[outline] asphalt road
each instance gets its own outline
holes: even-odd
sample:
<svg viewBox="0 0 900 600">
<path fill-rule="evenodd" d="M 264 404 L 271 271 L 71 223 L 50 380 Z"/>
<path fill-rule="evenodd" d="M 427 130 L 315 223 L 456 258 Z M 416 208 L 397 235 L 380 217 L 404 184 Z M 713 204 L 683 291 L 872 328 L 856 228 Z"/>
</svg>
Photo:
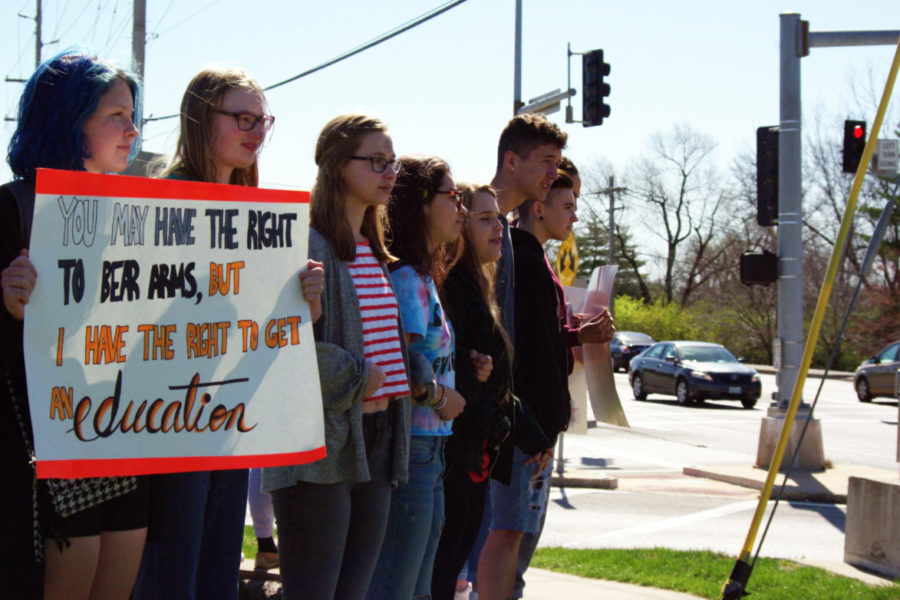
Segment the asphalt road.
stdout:
<svg viewBox="0 0 900 600">
<path fill-rule="evenodd" d="M 600 425 L 585 435 L 565 435 L 563 455 L 569 468 L 588 468 L 618 479 L 618 490 L 552 488 L 550 511 L 540 545 L 582 548 L 621 548 L 662 546 L 679 549 L 705 549 L 736 556 L 742 547 L 757 504 L 757 491 L 682 475 L 682 468 L 690 465 L 754 464 L 761 420 L 765 416 L 769 398 L 776 385 L 774 375 L 762 375 L 763 397 L 753 410 L 743 409 L 737 401 L 710 401 L 691 407 L 678 406 L 672 396 L 652 395 L 644 402 L 634 400 L 625 374 L 615 374 L 617 389 L 632 428 L 626 429 Z M 825 456 L 835 464 L 872 466 L 897 472 L 897 401 L 882 398 L 868 404 L 858 403 L 849 380 L 826 380 L 815 414 L 822 421 Z M 846 506 L 798 502 L 781 502 L 759 554 L 815 563 L 842 563 Z M 811 403 L 820 380 L 808 380 L 803 399 Z"/>
<path fill-rule="evenodd" d="M 761 420 L 765 415 L 775 388 L 775 375 L 761 374 L 762 396 L 754 409 L 743 409 L 738 402 L 713 400 L 689 407 L 678 407 L 673 396 L 652 394 L 643 402 L 633 400 L 626 373 L 616 373 L 615 378 L 619 395 L 632 427 L 655 437 L 694 446 L 713 448 L 755 457 Z M 870 403 L 859 403 L 849 380 L 826 379 L 814 414 L 821 421 L 825 456 L 835 464 L 865 465 L 892 470 L 897 470 L 897 432 L 898 410 L 896 399 L 878 398 Z M 807 379 L 803 400 L 812 403 L 821 379 Z"/>
</svg>

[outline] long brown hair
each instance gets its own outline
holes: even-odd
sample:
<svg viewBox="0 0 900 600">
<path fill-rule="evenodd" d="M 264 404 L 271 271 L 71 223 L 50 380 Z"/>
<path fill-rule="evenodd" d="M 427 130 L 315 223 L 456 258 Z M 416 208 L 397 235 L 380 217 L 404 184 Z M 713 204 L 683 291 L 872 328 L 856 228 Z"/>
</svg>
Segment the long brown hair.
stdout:
<svg viewBox="0 0 900 600">
<path fill-rule="evenodd" d="M 477 281 L 484 302 L 493 317 L 495 330 L 499 332 L 503 339 L 506 347 L 506 353 L 511 359 L 513 355 L 512 344 L 502 324 L 499 305 L 497 303 L 495 293 L 495 285 L 497 277 L 497 263 L 493 262 L 485 264 L 479 263 L 473 247 L 468 238 L 468 228 L 464 227 L 460 242 L 462 248 L 457 251 L 459 257 L 454 269 L 462 268 Z M 495 190 L 489 185 L 481 185 L 464 182 L 457 182 L 456 186 L 461 192 L 463 205 L 469 211 L 468 218 L 472 218 L 473 214 L 472 209 L 475 194 L 481 192 L 489 194 L 496 199 L 497 195 Z"/>
<path fill-rule="evenodd" d="M 215 111 L 221 107 L 224 96 L 230 90 L 245 89 L 258 94 L 264 99 L 262 87 L 242 70 L 211 67 L 200 71 L 190 82 L 183 96 L 180 113 L 180 131 L 175 154 L 161 175 L 165 176 L 173 173 L 204 182 L 215 182 L 217 178 L 213 154 L 217 133 L 215 125 L 217 115 Z M 229 180 L 229 184 L 258 187 L 258 165 L 255 159 L 253 164 L 246 168 L 233 170 Z"/>
<path fill-rule="evenodd" d="M 315 162 L 318 167 L 316 181 L 310 193 L 310 224 L 331 243 L 338 258 L 344 261 L 353 261 L 357 255 L 353 232 L 346 218 L 344 196 L 347 189 L 342 177 L 342 169 L 357 152 L 363 136 L 375 132 L 388 133 L 385 124 L 375 117 L 362 114 L 346 114 L 337 117 L 328 122 L 320 133 L 315 150 Z M 365 211 L 360 233 L 369 240 L 373 253 L 380 262 L 385 263 L 395 260 L 385 246 L 384 223 L 386 219 L 384 206 L 368 206 Z"/>
<path fill-rule="evenodd" d="M 450 245 L 443 243 L 438 245 L 433 252 L 429 252 L 427 226 L 424 207 L 432 202 L 445 177 L 451 174 L 447 161 L 431 156 L 402 156 L 400 160 L 401 165 L 387 210 L 389 228 L 387 234 L 388 247 L 392 255 L 407 262 L 420 275 L 430 275 L 439 288 L 456 257 L 447 252 Z M 452 248 L 458 248 L 460 244 L 452 244 Z"/>
</svg>

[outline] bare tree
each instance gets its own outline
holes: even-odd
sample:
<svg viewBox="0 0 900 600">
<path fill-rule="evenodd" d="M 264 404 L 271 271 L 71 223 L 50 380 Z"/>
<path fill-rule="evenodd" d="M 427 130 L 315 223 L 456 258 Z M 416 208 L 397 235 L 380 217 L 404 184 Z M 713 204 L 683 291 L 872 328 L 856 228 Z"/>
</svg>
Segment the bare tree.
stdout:
<svg viewBox="0 0 900 600">
<path fill-rule="evenodd" d="M 608 161 L 596 160 L 585 165 L 580 171 L 582 179 L 582 193 L 578 210 L 580 222 L 576 224 L 576 237 L 580 256 L 579 274 L 587 279 L 594 267 L 607 264 L 608 258 L 609 219 L 607 209 L 608 197 L 605 192 L 611 176 L 615 179 L 617 184 L 622 181 Z M 634 239 L 631 228 L 623 224 L 618 216 L 614 223 L 613 261 L 620 267 L 616 278 L 616 293 L 628 295 L 650 303 L 652 298 L 645 270 L 645 262 Z M 627 200 L 624 207 L 620 202 L 616 212 L 620 214 L 627 209 Z M 623 195 L 619 194 L 616 199 L 623 199 Z"/>
<path fill-rule="evenodd" d="M 723 191 L 718 188 L 715 175 L 707 163 L 715 144 L 711 138 L 684 125 L 676 125 L 671 131 L 651 136 L 651 155 L 642 160 L 628 181 L 629 197 L 636 200 L 648 208 L 650 213 L 642 219 L 662 241 L 665 247 L 663 278 L 663 292 L 666 303 L 675 299 L 676 289 L 687 287 L 687 293 L 681 296 L 685 300 L 696 285 L 699 269 L 716 231 L 715 216 L 726 198 Z M 691 285 L 681 286 L 677 279 L 678 270 L 677 263 L 686 241 L 695 238 L 694 256 L 687 258 L 694 266 L 687 269 L 691 274 Z"/>
</svg>

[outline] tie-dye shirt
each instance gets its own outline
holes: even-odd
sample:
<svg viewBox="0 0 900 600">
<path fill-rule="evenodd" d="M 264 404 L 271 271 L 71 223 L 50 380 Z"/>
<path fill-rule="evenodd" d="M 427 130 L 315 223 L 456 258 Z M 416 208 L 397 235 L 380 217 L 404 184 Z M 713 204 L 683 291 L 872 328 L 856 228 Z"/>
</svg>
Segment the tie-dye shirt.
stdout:
<svg viewBox="0 0 900 600">
<path fill-rule="evenodd" d="M 441 305 L 435 284 L 430 276 L 420 276 L 410 265 L 405 265 L 391 272 L 391 278 L 397 295 L 404 332 L 413 336 L 407 348 L 424 356 L 431 362 L 438 383 L 450 388 L 455 388 L 454 339 L 452 327 Z M 449 436 L 452 432 L 452 420 L 444 422 L 433 408 L 412 404 L 411 434 L 423 436 Z"/>
</svg>

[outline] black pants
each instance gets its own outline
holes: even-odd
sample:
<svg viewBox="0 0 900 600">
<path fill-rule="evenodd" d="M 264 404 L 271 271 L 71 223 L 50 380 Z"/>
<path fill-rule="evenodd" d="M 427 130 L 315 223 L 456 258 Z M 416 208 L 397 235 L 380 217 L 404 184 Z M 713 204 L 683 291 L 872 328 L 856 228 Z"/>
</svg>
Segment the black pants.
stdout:
<svg viewBox="0 0 900 600">
<path fill-rule="evenodd" d="M 476 483 L 471 480 L 466 470 L 458 466 L 448 465 L 446 471 L 444 482 L 445 506 L 445 525 L 442 531 L 436 555 L 432 577 L 432 600 L 453 600 L 457 578 L 473 547 L 480 528 L 489 480 Z"/>
<path fill-rule="evenodd" d="M 390 421 L 386 412 L 364 415 L 364 427 L 369 469 L 372 480 L 360 483 L 343 482 L 332 484 L 319 484 L 303 482 L 271 492 L 278 529 L 280 569 L 285 600 L 316 599 L 362 600 L 368 588 L 380 551 L 387 526 L 391 493 L 389 474 L 392 435 Z"/>
<path fill-rule="evenodd" d="M 34 548 L 34 523 L 32 489 L 34 481 L 34 473 L 29 461 L 10 397 L 0 395 L 0 478 L 4 489 L 0 494 L 0 598 L 11 598 L 29 600 L 42 598 L 43 568 L 35 559 Z M 0 386 L 6 386 L 7 382 L 0 376 Z"/>
</svg>

